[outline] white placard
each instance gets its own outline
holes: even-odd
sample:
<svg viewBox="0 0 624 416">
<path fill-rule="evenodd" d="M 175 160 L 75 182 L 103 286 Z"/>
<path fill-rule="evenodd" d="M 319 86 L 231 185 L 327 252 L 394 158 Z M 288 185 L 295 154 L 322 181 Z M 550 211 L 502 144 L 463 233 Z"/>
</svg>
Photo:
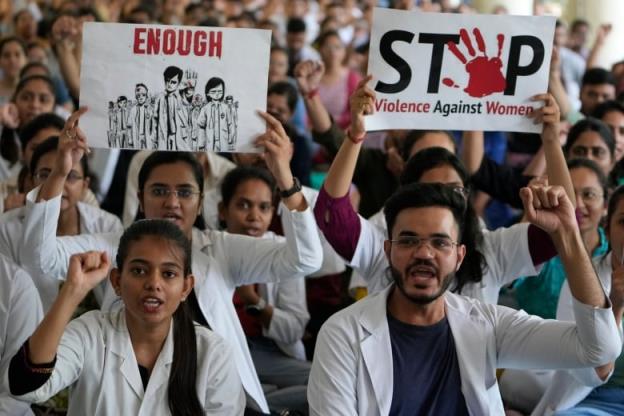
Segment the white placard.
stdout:
<svg viewBox="0 0 624 416">
<path fill-rule="evenodd" d="M 80 125 L 85 132 L 91 147 L 226 152 L 256 152 L 252 141 L 265 130 L 265 123 L 255 112 L 266 108 L 271 33 L 265 30 L 153 25 L 140 25 L 105 23 L 86 23 L 83 30 L 83 50 L 81 74 L 80 105 L 89 107 L 89 111 L 81 118 Z"/>
<path fill-rule="evenodd" d="M 369 73 L 374 77 L 369 85 L 376 91 L 375 114 L 366 118 L 367 130 L 402 129 L 429 129 L 540 132 L 542 127 L 526 117 L 527 113 L 543 105 L 529 100 L 532 96 L 547 91 L 555 23 L 555 17 L 447 14 L 413 12 L 376 8 L 374 13 L 369 56 Z"/>
</svg>

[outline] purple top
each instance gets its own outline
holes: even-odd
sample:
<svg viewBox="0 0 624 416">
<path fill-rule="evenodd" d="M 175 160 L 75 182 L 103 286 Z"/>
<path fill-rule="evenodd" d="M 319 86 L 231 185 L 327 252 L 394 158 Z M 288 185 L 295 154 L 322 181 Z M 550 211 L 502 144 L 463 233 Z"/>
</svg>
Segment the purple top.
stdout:
<svg viewBox="0 0 624 416">
<path fill-rule="evenodd" d="M 337 253 L 347 261 L 351 261 L 356 250 L 361 230 L 360 221 L 350 202 L 348 194 L 338 198 L 332 198 L 322 186 L 314 208 L 314 212 L 317 224 L 327 240 Z M 556 250 L 547 232 L 530 223 L 527 234 L 529 251 L 534 265 L 539 265 L 557 255 Z"/>
</svg>

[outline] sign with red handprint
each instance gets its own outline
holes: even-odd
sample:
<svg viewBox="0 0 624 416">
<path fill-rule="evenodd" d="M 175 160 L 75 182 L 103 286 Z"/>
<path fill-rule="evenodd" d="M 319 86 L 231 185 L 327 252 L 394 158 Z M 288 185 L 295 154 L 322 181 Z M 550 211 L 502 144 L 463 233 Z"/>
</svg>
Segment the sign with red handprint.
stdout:
<svg viewBox="0 0 624 416">
<path fill-rule="evenodd" d="M 554 33 L 555 19 L 550 17 L 446 14 L 411 12 L 377 8 L 374 12 L 369 61 L 369 72 L 374 77 L 370 85 L 376 91 L 375 112 L 365 120 L 368 130 L 398 129 L 436 129 L 540 132 L 542 128 L 527 117 L 537 105 L 530 97 L 547 91 L 550 59 Z"/>
</svg>

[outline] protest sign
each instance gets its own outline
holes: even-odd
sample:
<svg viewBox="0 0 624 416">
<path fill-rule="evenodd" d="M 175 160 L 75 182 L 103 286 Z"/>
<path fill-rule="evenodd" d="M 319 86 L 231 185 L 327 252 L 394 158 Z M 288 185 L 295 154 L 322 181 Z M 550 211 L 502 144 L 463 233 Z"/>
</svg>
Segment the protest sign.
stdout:
<svg viewBox="0 0 624 416">
<path fill-rule="evenodd" d="M 91 147 L 229 152 L 254 152 L 253 139 L 265 131 L 265 123 L 255 112 L 266 108 L 266 104 L 271 32 L 266 30 L 101 23 L 86 23 L 83 30 L 83 50 L 81 72 L 80 105 L 90 107 L 80 122 Z"/>
<path fill-rule="evenodd" d="M 542 127 L 525 116 L 534 109 L 541 107 L 543 103 L 530 101 L 531 96 L 547 91 L 555 23 L 555 17 L 445 14 L 400 11 L 376 8 L 374 13 L 369 56 L 369 73 L 374 77 L 369 85 L 376 91 L 375 114 L 366 118 L 367 130 L 400 129 L 429 129 L 540 132 Z"/>
</svg>

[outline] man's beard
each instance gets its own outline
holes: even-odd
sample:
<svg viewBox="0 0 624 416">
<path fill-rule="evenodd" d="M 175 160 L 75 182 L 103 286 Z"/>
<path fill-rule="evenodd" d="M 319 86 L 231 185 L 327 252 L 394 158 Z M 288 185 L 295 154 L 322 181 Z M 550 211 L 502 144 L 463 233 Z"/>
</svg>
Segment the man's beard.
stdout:
<svg viewBox="0 0 624 416">
<path fill-rule="evenodd" d="M 405 279 L 397 269 L 392 266 L 391 265 L 389 270 L 395 285 L 406 299 L 417 305 L 426 305 L 434 301 L 444 294 L 455 278 L 455 272 L 452 272 L 446 275 L 442 280 L 439 290 L 431 295 L 423 295 L 417 296 L 407 293 L 405 286 Z M 418 260 L 408 265 L 405 269 L 404 277 L 408 275 L 408 270 L 412 267 L 421 264 L 425 264 L 429 266 L 433 266 L 428 260 Z M 431 278 L 435 280 L 435 277 Z"/>
</svg>

